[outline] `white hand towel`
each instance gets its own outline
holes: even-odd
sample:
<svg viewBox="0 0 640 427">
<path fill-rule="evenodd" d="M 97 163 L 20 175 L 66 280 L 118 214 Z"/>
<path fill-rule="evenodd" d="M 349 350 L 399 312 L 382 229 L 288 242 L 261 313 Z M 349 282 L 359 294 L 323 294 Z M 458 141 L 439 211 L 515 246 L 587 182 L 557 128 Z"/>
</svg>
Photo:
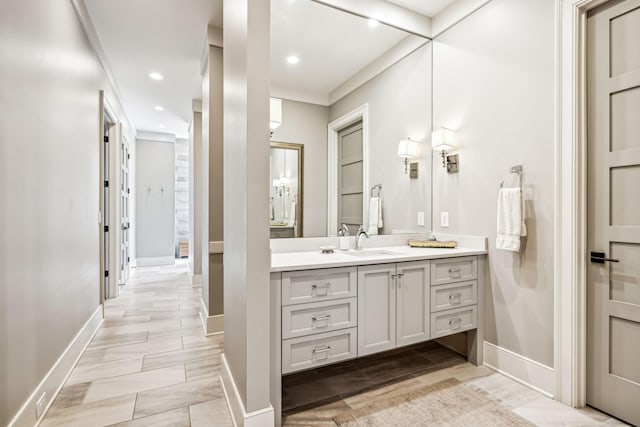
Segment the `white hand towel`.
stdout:
<svg viewBox="0 0 640 427">
<path fill-rule="evenodd" d="M 520 236 L 526 236 L 524 201 L 522 195 L 522 191 L 518 188 L 504 188 L 500 190 L 498 198 L 497 223 L 497 231 L 496 248 L 506 250 L 517 252 L 520 250 Z"/>
<path fill-rule="evenodd" d="M 381 198 L 377 197 L 371 197 L 369 205 L 369 217 L 368 224 L 369 224 L 367 232 L 370 235 L 378 235 L 378 228 L 382 228 L 383 225 L 382 220 Z"/>
<path fill-rule="evenodd" d="M 290 213 L 289 218 L 288 225 L 291 226 L 295 225 L 296 217 L 296 202 L 292 200 L 290 208 Z"/>
</svg>

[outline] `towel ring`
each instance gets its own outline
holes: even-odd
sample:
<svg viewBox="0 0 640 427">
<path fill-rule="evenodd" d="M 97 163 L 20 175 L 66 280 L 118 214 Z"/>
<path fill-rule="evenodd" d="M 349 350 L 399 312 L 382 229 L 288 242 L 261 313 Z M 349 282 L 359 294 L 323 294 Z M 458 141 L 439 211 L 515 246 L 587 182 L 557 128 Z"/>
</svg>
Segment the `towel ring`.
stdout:
<svg viewBox="0 0 640 427">
<path fill-rule="evenodd" d="M 376 197 L 380 197 L 382 186 L 381 184 L 377 184 L 373 186 L 370 191 L 370 196 L 371 198 Z M 375 196 L 374 193 L 374 192 L 376 192 Z"/>
<path fill-rule="evenodd" d="M 518 174 L 519 182 L 519 187 L 522 192 L 522 180 L 523 166 L 521 165 L 515 165 L 510 168 L 509 172 L 510 174 L 514 174 L 514 173 Z M 504 181 L 500 181 L 499 185 L 501 190 L 504 186 Z"/>
</svg>

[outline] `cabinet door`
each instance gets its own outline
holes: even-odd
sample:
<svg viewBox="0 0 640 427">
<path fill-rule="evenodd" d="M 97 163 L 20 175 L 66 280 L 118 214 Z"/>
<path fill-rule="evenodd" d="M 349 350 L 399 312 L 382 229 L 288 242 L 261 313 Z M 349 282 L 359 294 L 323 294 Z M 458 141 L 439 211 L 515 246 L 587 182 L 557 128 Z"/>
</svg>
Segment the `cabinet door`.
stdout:
<svg viewBox="0 0 640 427">
<path fill-rule="evenodd" d="M 396 340 L 396 294 L 394 274 L 396 269 L 394 264 L 358 267 L 358 356 L 370 354 L 395 348 Z"/>
<path fill-rule="evenodd" d="M 430 333 L 430 263 L 425 261 L 397 263 L 397 289 L 396 294 L 397 306 L 397 347 L 408 345 L 428 340 Z"/>
</svg>

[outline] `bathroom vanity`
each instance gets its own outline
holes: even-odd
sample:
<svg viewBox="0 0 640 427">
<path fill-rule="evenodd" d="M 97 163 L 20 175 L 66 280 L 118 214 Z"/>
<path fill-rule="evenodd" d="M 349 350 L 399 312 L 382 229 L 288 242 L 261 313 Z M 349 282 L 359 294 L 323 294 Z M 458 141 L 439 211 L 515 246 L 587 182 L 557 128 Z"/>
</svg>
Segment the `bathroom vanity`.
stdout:
<svg viewBox="0 0 640 427">
<path fill-rule="evenodd" d="M 277 421 L 281 420 L 281 377 L 285 375 L 455 334 L 466 332 L 466 352 L 468 360 L 476 365 L 482 363 L 483 319 L 483 297 L 486 251 L 483 239 L 478 238 L 474 247 L 450 249 L 423 249 L 398 246 L 377 247 L 361 250 L 322 254 L 318 251 L 285 252 L 272 254 L 271 283 L 271 318 L 272 402 L 275 408 Z"/>
</svg>

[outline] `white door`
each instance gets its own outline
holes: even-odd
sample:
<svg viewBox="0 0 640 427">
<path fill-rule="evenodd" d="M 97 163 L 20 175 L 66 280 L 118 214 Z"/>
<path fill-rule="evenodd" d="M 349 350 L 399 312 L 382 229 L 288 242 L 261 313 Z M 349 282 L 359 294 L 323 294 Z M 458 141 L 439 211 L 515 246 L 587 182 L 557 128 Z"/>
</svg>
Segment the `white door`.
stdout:
<svg viewBox="0 0 640 427">
<path fill-rule="evenodd" d="M 369 354 L 392 349 L 396 347 L 396 294 L 395 277 L 396 267 L 394 263 L 385 265 L 378 265 L 358 267 L 358 356 Z"/>
<path fill-rule="evenodd" d="M 130 219 L 129 215 L 130 203 L 129 163 L 130 157 L 128 140 L 123 136 L 121 144 L 121 151 L 120 156 L 121 164 L 120 195 L 121 199 L 120 208 L 120 231 L 121 235 L 120 242 L 120 284 L 124 284 L 128 281 L 130 257 L 129 250 L 129 239 Z"/>
<path fill-rule="evenodd" d="M 396 341 L 397 347 L 408 345 L 428 340 L 430 332 L 429 322 L 430 318 L 430 262 L 418 261 L 397 264 L 396 285 L 397 311 L 397 329 Z"/>
<path fill-rule="evenodd" d="M 612 1 L 588 17 L 587 67 L 588 95 L 588 248 L 590 260 L 587 272 L 587 403 L 634 425 L 640 425 L 640 0 Z"/>
</svg>

